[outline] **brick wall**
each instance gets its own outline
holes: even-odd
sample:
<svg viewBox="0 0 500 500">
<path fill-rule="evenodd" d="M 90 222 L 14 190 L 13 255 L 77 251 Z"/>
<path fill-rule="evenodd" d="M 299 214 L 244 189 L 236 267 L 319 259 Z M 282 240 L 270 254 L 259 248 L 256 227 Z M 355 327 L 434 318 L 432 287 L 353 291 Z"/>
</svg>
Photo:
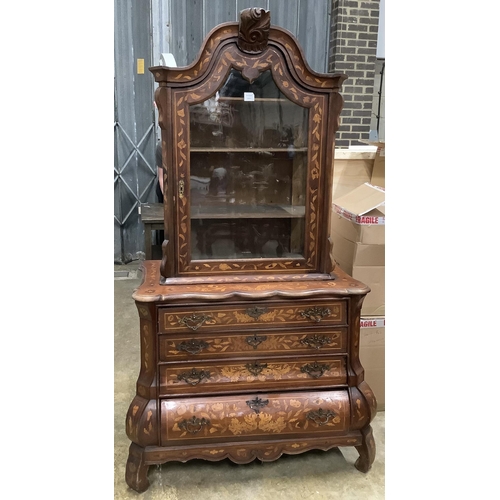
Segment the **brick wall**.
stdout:
<svg viewBox="0 0 500 500">
<path fill-rule="evenodd" d="M 373 99 L 379 89 L 374 89 L 377 40 L 379 17 L 379 0 L 332 0 L 332 13 L 330 31 L 329 72 L 341 72 L 348 75 L 348 79 L 344 82 L 342 93 L 344 100 L 344 106 L 341 116 L 340 127 L 336 137 L 336 147 L 345 147 L 362 144 L 359 139 L 368 140 L 372 118 Z"/>
</svg>

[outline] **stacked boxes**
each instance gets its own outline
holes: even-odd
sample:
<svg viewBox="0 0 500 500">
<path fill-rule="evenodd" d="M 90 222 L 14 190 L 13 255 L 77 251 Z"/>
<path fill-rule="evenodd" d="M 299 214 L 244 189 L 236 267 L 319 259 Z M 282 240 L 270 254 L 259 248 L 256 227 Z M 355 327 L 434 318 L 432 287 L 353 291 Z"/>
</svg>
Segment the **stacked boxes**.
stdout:
<svg viewBox="0 0 500 500">
<path fill-rule="evenodd" d="M 333 258 L 340 267 L 355 278 L 369 286 L 371 291 L 364 300 L 361 312 L 360 360 L 365 370 L 365 379 L 377 398 L 379 410 L 385 410 L 385 189 L 385 144 L 375 143 L 372 151 L 336 152 L 333 193 L 332 222 L 330 233 L 333 245 Z"/>
<path fill-rule="evenodd" d="M 361 363 L 365 370 L 365 379 L 376 396 L 378 405 L 378 410 L 382 411 L 385 410 L 385 317 L 373 317 L 369 318 L 362 318 L 361 323 L 360 348 L 359 355 Z"/>
<path fill-rule="evenodd" d="M 333 244 L 333 255 L 334 259 L 342 269 L 355 278 L 370 286 L 371 291 L 364 301 L 361 314 L 371 316 L 383 316 L 385 312 L 385 217 L 384 212 L 385 192 L 380 188 L 365 183 L 339 198 L 334 199 L 331 230 L 330 234 Z"/>
</svg>

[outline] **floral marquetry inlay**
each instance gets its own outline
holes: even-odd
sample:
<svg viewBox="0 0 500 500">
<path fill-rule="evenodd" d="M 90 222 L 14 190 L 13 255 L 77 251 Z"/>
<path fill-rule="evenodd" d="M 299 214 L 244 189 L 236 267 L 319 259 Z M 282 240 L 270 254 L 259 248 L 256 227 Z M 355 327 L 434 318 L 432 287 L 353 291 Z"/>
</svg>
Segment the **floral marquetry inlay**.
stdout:
<svg viewBox="0 0 500 500">
<path fill-rule="evenodd" d="M 171 357 L 187 357 L 189 353 L 198 357 L 209 357 L 222 354 L 234 355 L 259 352 L 263 350 L 267 353 L 274 353 L 300 351 L 318 351 L 322 352 L 335 351 L 340 351 L 345 348 L 342 341 L 342 335 L 340 331 L 334 331 L 328 335 L 306 334 L 284 334 L 267 332 L 266 336 L 258 335 L 218 335 L 212 338 L 206 337 L 202 340 L 187 337 L 175 340 L 160 338 L 160 356 L 162 360 L 169 361 Z"/>
<path fill-rule="evenodd" d="M 375 445 L 370 424 L 376 413 L 376 398 L 365 380 L 359 350 L 361 305 L 370 288 L 335 265 L 330 228 L 335 135 L 338 130 L 343 101 L 339 92 L 346 75 L 317 73 L 309 67 L 295 37 L 286 30 L 270 24 L 269 12 L 255 8 L 243 10 L 240 23 L 225 23 L 211 30 L 191 65 L 184 67 L 155 66 L 150 69 L 158 85 L 155 93 L 161 137 L 164 187 L 162 259 L 141 261 L 142 282 L 132 295 L 138 309 L 140 365 L 133 399 L 124 420 L 126 433 L 131 442 L 124 476 L 129 487 L 141 494 L 156 478 L 148 474 L 149 465 L 176 461 L 229 459 L 239 464 L 275 460 L 282 455 L 354 445 L 360 456 L 353 466 L 366 473 L 375 459 Z"/>
<path fill-rule="evenodd" d="M 147 261 L 141 266 L 145 273 L 144 283 L 133 294 L 134 299 L 140 302 L 151 302 L 165 300 L 171 301 L 176 299 L 197 298 L 208 300 L 215 300 L 233 297 L 255 298 L 280 297 L 286 298 L 311 297 L 328 294 L 342 297 L 346 294 L 357 295 L 364 295 L 370 290 L 367 286 L 349 276 L 338 266 L 335 270 L 334 279 L 326 280 L 302 281 L 303 275 L 287 276 L 287 281 L 282 281 L 276 275 L 268 277 L 269 283 L 248 282 L 245 276 L 232 276 L 231 283 L 223 282 L 224 277 L 218 278 L 222 281 L 202 284 L 160 284 L 159 261 Z M 208 281 L 213 277 L 207 277 Z M 153 284 L 154 288 L 150 289 Z"/>
<path fill-rule="evenodd" d="M 302 384 L 317 380 L 332 383 L 346 383 L 347 377 L 343 359 L 329 360 L 328 364 L 320 363 L 312 359 L 307 359 L 295 362 L 259 362 L 225 363 L 220 366 L 209 364 L 197 365 L 187 372 L 185 367 L 160 366 L 160 383 L 162 388 L 174 390 L 178 392 L 191 392 L 191 386 L 195 385 L 206 386 L 223 390 L 234 390 L 231 384 L 236 384 L 240 387 L 273 382 L 275 386 L 280 383 L 300 380 Z"/>
<path fill-rule="evenodd" d="M 164 403 L 163 415 L 166 420 L 168 439 L 173 441 L 183 439 L 198 439 L 245 436 L 256 436 L 268 433 L 284 435 L 302 431 L 314 433 L 341 431 L 346 428 L 349 419 L 348 400 L 347 396 L 339 398 L 324 400 L 321 407 L 307 397 L 283 398 L 271 400 L 258 414 L 251 410 L 244 400 L 229 400 L 220 401 L 219 406 L 214 410 L 214 402 L 206 403 L 202 400 L 195 403 Z M 211 424 L 201 427 L 196 434 L 189 433 L 179 424 L 193 418 L 209 422 Z M 325 423 L 326 418 L 321 418 L 321 426 L 306 416 L 312 412 L 321 410 L 331 415 Z"/>
<path fill-rule="evenodd" d="M 239 70 L 248 81 L 253 81 L 264 71 L 270 70 L 278 87 L 288 99 L 303 107 L 310 109 L 309 118 L 309 140 L 307 192 L 305 219 L 307 229 L 305 237 L 304 259 L 254 259 L 222 262 L 215 260 L 191 261 L 190 209 L 188 197 L 178 197 L 176 210 L 178 231 L 176 243 L 180 275 L 201 273 L 214 274 L 230 272 L 243 273 L 286 271 L 314 270 L 318 268 L 319 258 L 318 254 L 320 218 L 319 214 L 320 194 L 319 180 L 322 174 L 323 153 L 322 140 L 325 128 L 323 118 L 327 101 L 326 96 L 309 92 L 295 83 L 276 48 L 268 47 L 258 56 L 242 53 L 229 44 L 222 49 L 217 61 L 210 74 L 195 90 L 180 89 L 173 91 L 173 100 L 175 104 L 174 123 L 174 135 L 176 142 L 174 163 L 176 171 L 177 182 L 183 182 L 185 192 L 190 193 L 189 162 L 189 106 L 200 103 L 213 96 L 226 80 L 232 67 Z"/>
<path fill-rule="evenodd" d="M 307 314 L 310 308 L 309 304 L 299 305 L 284 305 L 270 307 L 258 317 L 254 317 L 248 314 L 246 308 L 219 309 L 215 311 L 200 311 L 194 316 L 201 319 L 188 323 L 188 327 L 196 327 L 197 331 L 207 331 L 218 327 L 242 325 L 254 326 L 265 325 L 315 324 L 315 317 Z M 173 311 L 165 310 L 160 313 L 160 323 L 164 331 L 182 331 L 186 329 L 186 318 L 194 315 L 189 316 L 189 311 Z M 329 303 L 327 309 L 329 313 L 321 318 L 321 324 L 339 324 L 346 321 L 346 303 Z"/>
</svg>

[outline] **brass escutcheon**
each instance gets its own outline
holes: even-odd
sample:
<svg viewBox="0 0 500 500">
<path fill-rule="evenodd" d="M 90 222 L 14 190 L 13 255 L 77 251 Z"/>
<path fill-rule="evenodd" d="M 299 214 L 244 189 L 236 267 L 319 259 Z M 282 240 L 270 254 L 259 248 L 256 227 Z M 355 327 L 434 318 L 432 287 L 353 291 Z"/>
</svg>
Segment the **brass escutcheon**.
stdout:
<svg viewBox="0 0 500 500">
<path fill-rule="evenodd" d="M 260 413 L 261 408 L 269 404 L 269 400 L 263 400 L 258 397 L 256 397 L 256 398 L 252 400 L 246 401 L 246 403 L 256 414 Z"/>
<path fill-rule="evenodd" d="M 180 422 L 178 425 L 179 428 L 183 429 L 192 434 L 196 434 L 205 426 L 209 426 L 211 421 L 205 418 L 199 419 L 194 416 L 190 419 L 186 419 Z"/>
<path fill-rule="evenodd" d="M 179 320 L 180 324 L 189 328 L 194 331 L 198 329 L 204 322 L 213 318 L 209 316 L 193 314 L 189 316 L 185 316 Z"/>
<path fill-rule="evenodd" d="M 325 308 L 314 306 L 316 307 L 309 308 L 303 311 L 300 311 L 300 315 L 305 318 L 307 318 L 314 322 L 319 322 L 326 316 L 332 315 L 329 308 Z"/>
<path fill-rule="evenodd" d="M 176 346 L 178 350 L 187 352 L 194 355 L 200 353 L 204 349 L 205 349 L 209 346 L 205 341 L 194 339 L 190 339 L 192 340 L 182 342 Z"/>
<path fill-rule="evenodd" d="M 267 336 L 258 336 L 255 334 L 251 336 L 246 337 L 246 342 L 250 345 L 255 349 L 257 349 L 257 346 L 266 340 L 267 340 Z"/>
<path fill-rule="evenodd" d="M 317 378 L 321 377 L 324 373 L 326 371 L 330 368 L 330 366 L 325 364 L 320 365 L 316 360 L 314 363 L 309 363 L 300 368 L 302 373 L 306 373 L 313 378 L 317 379 Z"/>
<path fill-rule="evenodd" d="M 302 344 L 315 349 L 319 349 L 325 345 L 331 344 L 332 342 L 332 338 L 324 335 L 320 336 L 316 334 L 312 335 L 305 338 L 300 341 Z"/>
<path fill-rule="evenodd" d="M 325 410 L 321 409 L 307 413 L 306 418 L 311 420 L 319 426 L 327 424 L 331 418 L 335 417 L 335 413 L 330 410 Z"/>
<path fill-rule="evenodd" d="M 253 307 L 251 308 L 247 308 L 245 312 L 249 316 L 256 320 L 263 314 L 267 312 L 269 308 L 265 307 Z"/>
<path fill-rule="evenodd" d="M 203 370 L 198 371 L 196 368 L 192 368 L 192 370 L 188 372 L 184 372 L 177 375 L 178 380 L 184 381 L 192 386 L 196 385 L 201 382 L 204 378 L 209 379 L 211 374 L 207 371 Z"/>
<path fill-rule="evenodd" d="M 248 371 L 255 376 L 256 376 L 261 373 L 264 368 L 267 368 L 267 363 L 263 363 L 255 362 L 253 363 L 248 363 L 245 365 Z"/>
</svg>

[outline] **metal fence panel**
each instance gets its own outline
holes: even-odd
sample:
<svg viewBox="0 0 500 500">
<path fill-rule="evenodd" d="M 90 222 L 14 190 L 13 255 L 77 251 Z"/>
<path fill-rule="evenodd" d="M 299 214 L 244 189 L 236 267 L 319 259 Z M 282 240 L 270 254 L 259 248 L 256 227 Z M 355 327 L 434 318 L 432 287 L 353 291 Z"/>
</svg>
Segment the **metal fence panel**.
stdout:
<svg viewBox="0 0 500 500">
<path fill-rule="evenodd" d="M 203 33 L 205 37 L 211 30 L 213 28 L 219 24 L 225 22 L 233 22 L 237 20 L 239 15 L 237 10 L 236 1 L 234 0 L 219 0 L 215 2 L 212 0 L 204 0 Z"/>
<path fill-rule="evenodd" d="M 272 23 L 288 30 L 297 36 L 298 29 L 298 21 L 300 0 L 269 0 L 269 9 L 271 12 Z"/>
<path fill-rule="evenodd" d="M 328 62 L 330 16 L 331 8 L 331 0 L 274 0 L 170 0 L 171 13 L 172 41 L 171 50 L 179 67 L 189 65 L 195 60 L 204 39 L 211 29 L 223 22 L 238 21 L 240 10 L 251 7 L 260 7 L 271 11 L 271 23 L 286 28 L 297 37 L 305 52 L 308 62 L 313 69 L 319 72 L 327 72 Z"/>
<path fill-rule="evenodd" d="M 115 148 L 114 183 L 115 206 L 114 223 L 115 251 L 114 262 L 126 262 L 138 258 L 138 252 L 144 251 L 144 231 L 139 218 L 138 207 L 140 203 L 154 200 L 154 183 L 156 175 L 154 160 L 155 139 L 153 105 L 153 86 L 150 73 L 146 69 L 150 65 L 152 46 L 150 32 L 151 4 L 147 2 L 130 0 L 115 0 L 114 6 L 115 20 Z M 139 59 L 144 60 L 144 72 L 141 73 L 138 63 Z"/>
<path fill-rule="evenodd" d="M 311 68 L 319 72 L 326 73 L 328 66 L 329 34 L 331 3 L 330 1 L 314 1 L 314 8 L 310 8 L 312 3 L 302 0 L 299 6 L 298 25 L 296 35 L 303 49 L 306 60 Z"/>
</svg>

